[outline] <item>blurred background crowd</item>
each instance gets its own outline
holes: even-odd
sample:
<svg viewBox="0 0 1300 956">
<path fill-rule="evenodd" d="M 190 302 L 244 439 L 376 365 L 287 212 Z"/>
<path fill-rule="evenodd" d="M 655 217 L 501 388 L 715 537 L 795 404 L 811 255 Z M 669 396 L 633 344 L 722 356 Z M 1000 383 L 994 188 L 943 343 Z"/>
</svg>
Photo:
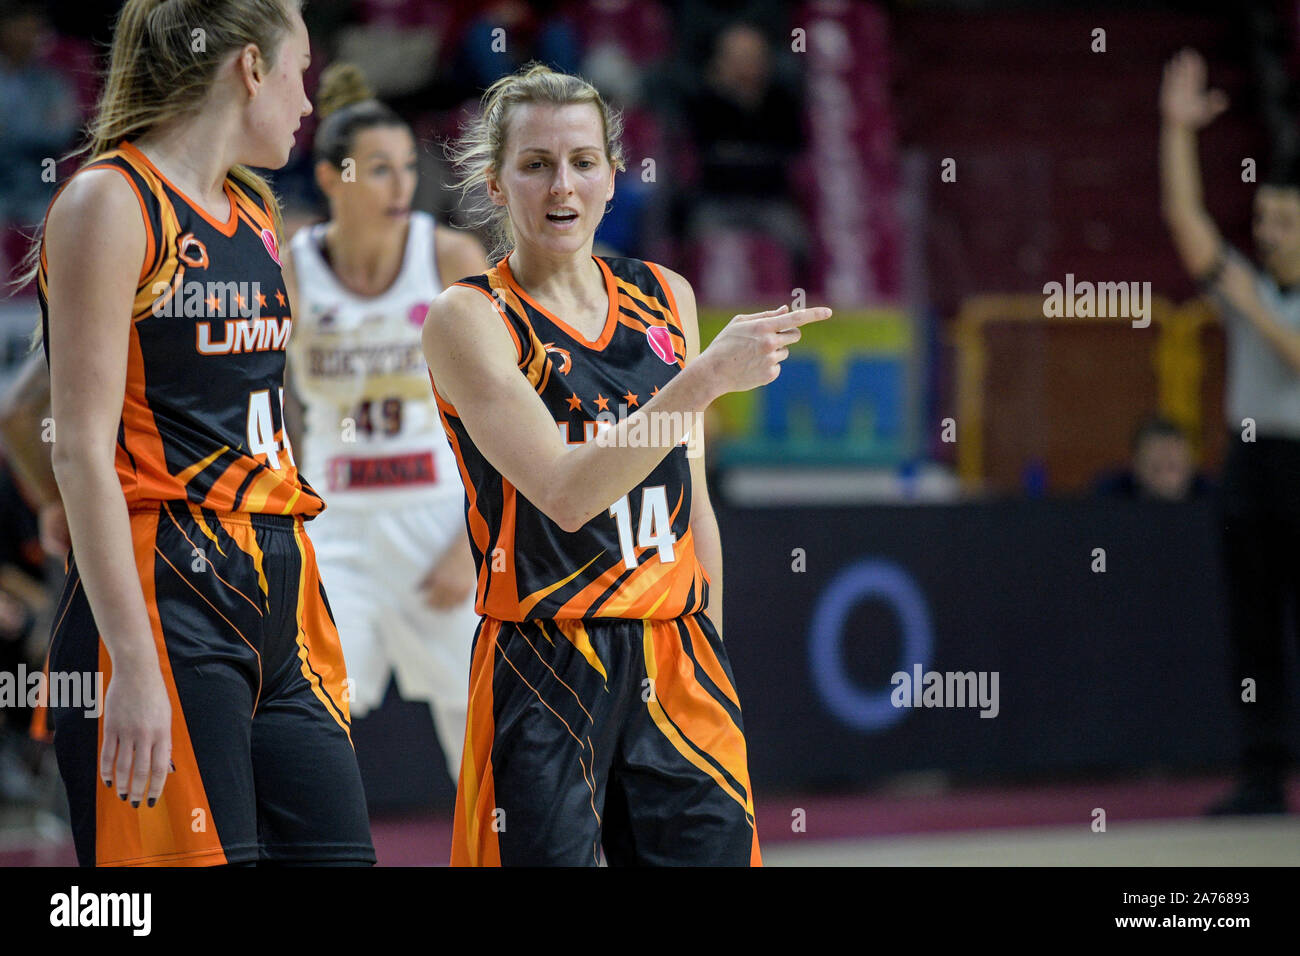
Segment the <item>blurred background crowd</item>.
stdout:
<svg viewBox="0 0 1300 956">
<path fill-rule="evenodd" d="M 423 149 L 417 207 L 459 224 L 442 149 L 488 84 L 533 58 L 589 78 L 625 116 L 628 165 L 597 237 L 597 252 L 661 261 L 695 284 L 704 341 L 734 313 L 799 299 L 835 306 L 837 321 L 808 332 L 806 347 L 764 393 L 730 397 L 712 411 L 711 472 L 724 530 L 753 526 L 758 510 L 775 511 L 781 555 L 816 538 L 811 508 L 834 508 L 840 548 L 908 522 L 920 503 L 1012 507 L 1015 548 L 1034 506 L 1189 507 L 1149 527 L 1192 529 L 1156 543 L 1171 558 L 1197 549 L 1192 572 L 1156 576 L 1158 586 L 1201 637 L 1181 638 L 1184 653 L 1225 646 L 1211 506 L 1224 455 L 1225 332 L 1177 260 L 1160 209 L 1157 96 L 1163 64 L 1180 47 L 1198 48 L 1232 105 L 1199 144 L 1206 203 L 1227 239 L 1250 250 L 1253 180 L 1243 177 L 1243 157 L 1265 166 L 1297 150 L 1293 97 L 1300 71 L 1300 5 L 1199 3 L 819 2 L 793 4 L 755 0 L 311 0 L 303 10 L 314 43 L 308 95 L 324 67 L 341 59 L 361 65 L 377 96 L 410 120 Z M 16 266 L 57 185 L 73 170 L 59 158 L 74 145 L 98 92 L 98 65 L 118 4 L 110 0 L 7 0 L 0 19 L 0 272 Z M 1192 746 L 1028 760 L 1030 737 L 981 765 L 905 740 L 890 759 L 871 767 L 875 731 L 835 739 L 861 771 L 812 763 L 798 780 L 777 760 L 764 765 L 766 721 L 759 703 L 751 731 L 755 782 L 770 789 L 868 784 L 893 769 L 980 775 L 1133 769 L 1226 770 L 1236 757 L 1231 732 L 1201 732 Z M 0 473 L 0 670 L 39 663 L 44 651 L 42 582 L 58 583 L 62 563 L 42 556 L 21 490 Z M 1043 286 L 1075 279 L 1152 283 L 1151 328 L 1133 328 L 1128 316 L 1065 320 L 1044 315 Z M 0 801 L 48 800 L 22 710 L 0 710 Z M 290 231 L 323 217 L 325 207 L 312 179 L 309 116 L 289 165 L 273 175 Z M 1182 707 L 1213 697 L 1219 725 L 1229 724 L 1223 650 L 1202 653 L 1200 671 L 1170 677 L 1165 692 Z M 30 287 L 0 305 L 0 365 L 17 368 L 38 312 Z M 963 646 L 938 609 L 958 601 L 941 589 L 966 566 L 898 556 L 930 590 L 937 646 Z M 898 655 L 887 638 L 876 644 L 844 644 L 845 670 L 862 684 L 880 682 Z M 838 706 L 814 672 L 792 714 L 834 725 Z M 735 661 L 749 704 L 770 692 L 740 648 Z M 744 577 L 759 558 L 727 547 L 729 580 Z M 863 612 L 851 620 L 893 634 L 897 621 Z M 818 598 L 812 589 L 790 619 L 801 629 Z M 990 621 L 1018 594 L 990 594 Z M 372 801 L 412 802 L 376 783 Z M 827 556 L 817 572 L 824 585 L 840 557 Z M 876 656 L 892 662 L 882 671 L 854 661 Z M 1154 591 L 1105 597 L 1140 604 Z M 1158 696 L 1137 707 L 1138 715 L 1165 707 Z M 729 609 L 745 595 L 728 584 Z M 1157 649 L 1150 669 L 1169 664 Z M 1066 519 L 1074 527 L 1100 511 Z"/>
</svg>

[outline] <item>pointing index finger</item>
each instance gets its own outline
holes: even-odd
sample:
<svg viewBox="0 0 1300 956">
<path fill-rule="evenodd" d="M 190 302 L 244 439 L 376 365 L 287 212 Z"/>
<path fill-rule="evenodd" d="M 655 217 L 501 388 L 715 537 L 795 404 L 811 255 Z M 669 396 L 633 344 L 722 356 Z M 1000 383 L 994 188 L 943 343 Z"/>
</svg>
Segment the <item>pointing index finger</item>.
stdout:
<svg viewBox="0 0 1300 956">
<path fill-rule="evenodd" d="M 814 322 L 822 321 L 832 316 L 832 310 L 828 307 L 815 307 L 802 309 L 786 314 L 763 320 L 766 327 L 764 331 L 784 331 L 795 328 Z"/>
</svg>

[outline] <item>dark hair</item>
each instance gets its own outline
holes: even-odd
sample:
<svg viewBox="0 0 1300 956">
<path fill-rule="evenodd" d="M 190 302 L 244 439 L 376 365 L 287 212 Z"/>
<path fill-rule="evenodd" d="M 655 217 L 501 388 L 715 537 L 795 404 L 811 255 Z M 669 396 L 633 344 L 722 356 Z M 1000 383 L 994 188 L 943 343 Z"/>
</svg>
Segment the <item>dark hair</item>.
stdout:
<svg viewBox="0 0 1300 956">
<path fill-rule="evenodd" d="M 335 63 L 322 72 L 317 95 L 317 112 L 321 119 L 313 141 L 313 157 L 317 162 L 324 161 L 340 168 L 353 149 L 357 134 L 369 128 L 398 126 L 410 129 L 409 124 L 390 108 L 375 98 L 359 67 L 349 63 Z"/>
<path fill-rule="evenodd" d="M 1145 418 L 1135 431 L 1132 442 L 1132 448 L 1135 453 L 1148 439 L 1160 437 L 1173 437 L 1187 442 L 1188 437 L 1184 429 L 1171 419 L 1158 415 Z"/>
</svg>

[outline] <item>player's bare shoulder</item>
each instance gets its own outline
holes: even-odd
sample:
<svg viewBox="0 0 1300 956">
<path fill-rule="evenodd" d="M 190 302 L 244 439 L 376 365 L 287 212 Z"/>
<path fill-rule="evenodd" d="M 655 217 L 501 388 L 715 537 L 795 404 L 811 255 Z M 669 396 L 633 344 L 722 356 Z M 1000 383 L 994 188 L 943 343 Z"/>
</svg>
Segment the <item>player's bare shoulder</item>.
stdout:
<svg viewBox="0 0 1300 956">
<path fill-rule="evenodd" d="M 466 397 L 484 387 L 491 376 L 507 370 L 514 372 L 514 348 L 493 300 L 483 290 L 463 285 L 452 285 L 443 290 L 431 303 L 423 326 L 422 347 L 437 389 L 449 401 L 455 404 L 458 396 Z"/>
<path fill-rule="evenodd" d="M 465 285 L 454 284 L 448 286 L 432 300 L 424 325 L 424 332 L 426 345 L 432 335 L 438 340 L 454 339 L 473 334 L 483 326 L 495 321 L 495 304 L 482 290 Z"/>
<path fill-rule="evenodd" d="M 50 207 L 46 229 L 46 245 L 60 246 L 62 242 L 73 241 L 82 249 L 97 249 L 123 261 L 133 258 L 143 259 L 147 238 L 139 200 L 129 181 L 119 172 L 110 168 L 95 168 L 78 172 L 59 193 Z"/>
</svg>

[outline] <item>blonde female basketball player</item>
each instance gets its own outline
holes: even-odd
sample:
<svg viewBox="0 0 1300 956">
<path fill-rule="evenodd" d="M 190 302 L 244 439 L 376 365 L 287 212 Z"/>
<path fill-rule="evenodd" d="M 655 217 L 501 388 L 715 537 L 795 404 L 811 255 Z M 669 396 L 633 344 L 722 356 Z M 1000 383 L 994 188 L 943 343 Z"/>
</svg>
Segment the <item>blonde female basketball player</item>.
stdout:
<svg viewBox="0 0 1300 956">
<path fill-rule="evenodd" d="M 424 328 L 424 343 L 446 431 L 463 473 L 470 543 L 478 566 L 477 609 L 482 616 L 473 650 L 466 742 L 457 798 L 453 864 L 594 864 L 602 851 L 612 864 L 759 864 L 740 703 L 720 633 L 722 569 L 720 538 L 705 487 L 699 419 L 715 396 L 770 383 L 803 324 L 830 317 L 826 308 L 738 316 L 700 353 L 693 292 L 681 276 L 650 262 L 592 256 L 593 234 L 614 191 L 615 170 L 623 168 L 619 120 L 586 81 L 533 64 L 486 90 L 480 116 L 452 150 L 466 190 L 483 184 L 508 254 L 486 273 L 455 284 L 435 299 Z"/>
<path fill-rule="evenodd" d="M 420 336 L 429 301 L 450 283 L 488 267 L 481 245 L 472 236 L 436 225 L 430 215 L 410 209 L 416 186 L 416 142 L 407 123 L 371 96 L 357 67 L 337 63 L 324 72 L 316 104 L 321 118 L 314 144 L 317 180 L 329 203 L 330 221 L 299 231 L 290 244 L 295 322 L 288 365 L 294 391 L 305 406 L 305 433 L 295 442 L 301 467 L 327 497 L 330 509 L 312 524 L 312 537 L 342 643 L 349 676 L 351 713 L 357 717 L 380 705 L 392 672 L 404 699 L 429 701 L 453 782 L 458 774 L 464 733 L 470 648 L 478 618 L 474 610 L 474 569 L 462 518 L 464 491 L 430 389 Z"/>
<path fill-rule="evenodd" d="M 38 277 L 56 433 L 52 458 L 72 540 L 69 573 L 52 636 L 51 672 L 103 675 L 107 690 L 102 710 L 52 701 L 56 751 L 68 793 L 78 857 L 83 864 L 374 863 L 364 797 L 350 738 L 341 650 L 302 520 L 322 510 L 322 501 L 299 475 L 282 424 L 284 348 L 292 323 L 279 264 L 279 213 L 267 184 L 246 168 L 283 166 L 302 116 L 310 111 L 301 79 L 310 61 L 307 30 L 293 0 L 213 0 L 204 4 L 127 0 L 116 24 L 109 73 L 92 129 L 88 161 L 55 198 L 45 222 Z"/>
</svg>

